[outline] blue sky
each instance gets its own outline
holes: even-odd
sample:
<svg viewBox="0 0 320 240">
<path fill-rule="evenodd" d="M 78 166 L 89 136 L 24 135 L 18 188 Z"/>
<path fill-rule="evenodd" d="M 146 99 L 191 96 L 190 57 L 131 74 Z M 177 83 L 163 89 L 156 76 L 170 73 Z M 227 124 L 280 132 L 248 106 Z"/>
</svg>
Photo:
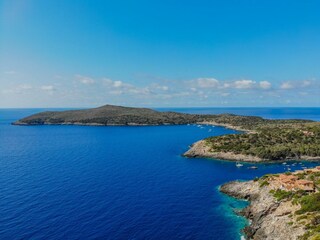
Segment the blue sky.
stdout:
<svg viewBox="0 0 320 240">
<path fill-rule="evenodd" d="M 265 1 L 242 0 L 210 1 L 199 0 L 189 1 L 164 0 L 160 1 L 137 0 L 127 1 L 80 0 L 74 1 L 57 0 L 53 1 L 29 0 L 0 0 L 0 107 L 91 107 L 107 104 L 154 107 L 190 107 L 201 106 L 205 107 L 258 106 L 320 106 L 320 19 L 319 15 L 320 1 L 271 0 Z"/>
</svg>

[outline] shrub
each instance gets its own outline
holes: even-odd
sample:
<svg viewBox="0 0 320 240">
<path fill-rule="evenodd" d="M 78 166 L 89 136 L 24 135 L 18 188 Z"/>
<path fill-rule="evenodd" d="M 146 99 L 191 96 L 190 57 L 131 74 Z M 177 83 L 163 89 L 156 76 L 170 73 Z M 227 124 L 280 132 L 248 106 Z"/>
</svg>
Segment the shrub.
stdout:
<svg viewBox="0 0 320 240">
<path fill-rule="evenodd" d="M 270 185 L 268 184 L 270 183 L 266 180 L 263 181 L 259 183 L 261 184 L 258 186 L 262 187 Z"/>
<path fill-rule="evenodd" d="M 297 210 L 296 213 L 298 214 L 302 214 L 307 212 L 311 212 L 320 211 L 320 193 L 314 193 L 309 195 L 303 196 L 299 202 L 301 206 L 301 209 Z"/>
<path fill-rule="evenodd" d="M 291 199 L 293 197 L 294 193 L 291 191 L 287 191 L 278 189 L 275 191 L 270 191 L 273 195 L 278 201 L 285 199 Z"/>
</svg>

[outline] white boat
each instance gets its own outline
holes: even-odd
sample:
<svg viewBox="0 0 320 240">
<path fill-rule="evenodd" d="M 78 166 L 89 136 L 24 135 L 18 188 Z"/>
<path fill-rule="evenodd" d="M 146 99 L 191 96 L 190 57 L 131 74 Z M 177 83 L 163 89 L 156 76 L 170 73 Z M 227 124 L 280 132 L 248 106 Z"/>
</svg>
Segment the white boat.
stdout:
<svg viewBox="0 0 320 240">
<path fill-rule="evenodd" d="M 236 163 L 236 167 L 242 167 L 243 165 L 244 164 L 238 163 Z"/>
</svg>

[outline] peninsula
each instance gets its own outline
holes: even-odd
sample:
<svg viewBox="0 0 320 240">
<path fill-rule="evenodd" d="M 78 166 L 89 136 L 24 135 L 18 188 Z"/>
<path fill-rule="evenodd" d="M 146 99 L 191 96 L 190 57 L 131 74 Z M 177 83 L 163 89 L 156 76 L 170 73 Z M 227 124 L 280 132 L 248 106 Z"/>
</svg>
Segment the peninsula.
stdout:
<svg viewBox="0 0 320 240">
<path fill-rule="evenodd" d="M 300 120 L 279 120 L 255 119 L 249 119 L 255 121 L 234 121 L 238 116 L 233 116 L 231 121 L 225 121 L 222 125 L 244 131 L 242 134 L 234 134 L 212 137 L 194 143 L 184 156 L 189 157 L 196 157 L 222 159 L 237 161 L 257 162 L 270 161 L 281 161 L 297 160 L 301 159 L 306 160 L 320 160 L 320 122 L 315 122 Z"/>
<path fill-rule="evenodd" d="M 315 167 L 317 168 L 301 170 L 292 173 L 278 174 L 269 174 L 257 179 L 245 182 L 235 181 L 225 184 L 220 187 L 220 191 L 226 194 L 239 199 L 245 199 L 250 201 L 250 205 L 238 213 L 250 220 L 250 224 L 242 230 L 248 239 L 266 239 L 275 240 L 290 239 L 295 240 L 320 239 L 320 167 Z"/>
</svg>

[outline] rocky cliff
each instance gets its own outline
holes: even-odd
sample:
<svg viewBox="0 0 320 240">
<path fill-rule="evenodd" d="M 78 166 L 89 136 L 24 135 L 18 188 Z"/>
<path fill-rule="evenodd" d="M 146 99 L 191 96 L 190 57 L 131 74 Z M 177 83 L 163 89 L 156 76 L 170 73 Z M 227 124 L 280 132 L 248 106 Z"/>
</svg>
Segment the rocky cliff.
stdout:
<svg viewBox="0 0 320 240">
<path fill-rule="evenodd" d="M 250 205 L 246 208 L 242 210 L 241 214 L 250 220 L 251 224 L 243 230 L 248 239 L 279 240 L 289 239 L 292 240 L 296 239 L 305 233 L 304 226 L 293 227 L 291 224 L 292 220 L 289 215 L 299 208 L 297 205 L 293 205 L 290 201 L 277 202 L 275 198 L 269 193 L 268 187 L 260 188 L 259 183 L 251 181 L 247 182 L 240 182 L 236 181 L 221 186 L 221 192 L 240 199 L 246 199 L 250 201 Z"/>
<path fill-rule="evenodd" d="M 245 182 L 239 181 L 235 181 L 227 183 L 221 186 L 220 191 L 233 197 L 250 201 L 250 205 L 245 208 L 239 213 L 250 220 L 250 224 L 242 230 L 248 239 L 267 240 L 282 240 L 286 239 L 295 240 L 310 240 L 320 239 L 320 195 L 319 191 L 320 183 L 320 166 L 313 169 L 300 170 L 292 173 L 278 174 L 270 174 L 254 180 Z"/>
</svg>

